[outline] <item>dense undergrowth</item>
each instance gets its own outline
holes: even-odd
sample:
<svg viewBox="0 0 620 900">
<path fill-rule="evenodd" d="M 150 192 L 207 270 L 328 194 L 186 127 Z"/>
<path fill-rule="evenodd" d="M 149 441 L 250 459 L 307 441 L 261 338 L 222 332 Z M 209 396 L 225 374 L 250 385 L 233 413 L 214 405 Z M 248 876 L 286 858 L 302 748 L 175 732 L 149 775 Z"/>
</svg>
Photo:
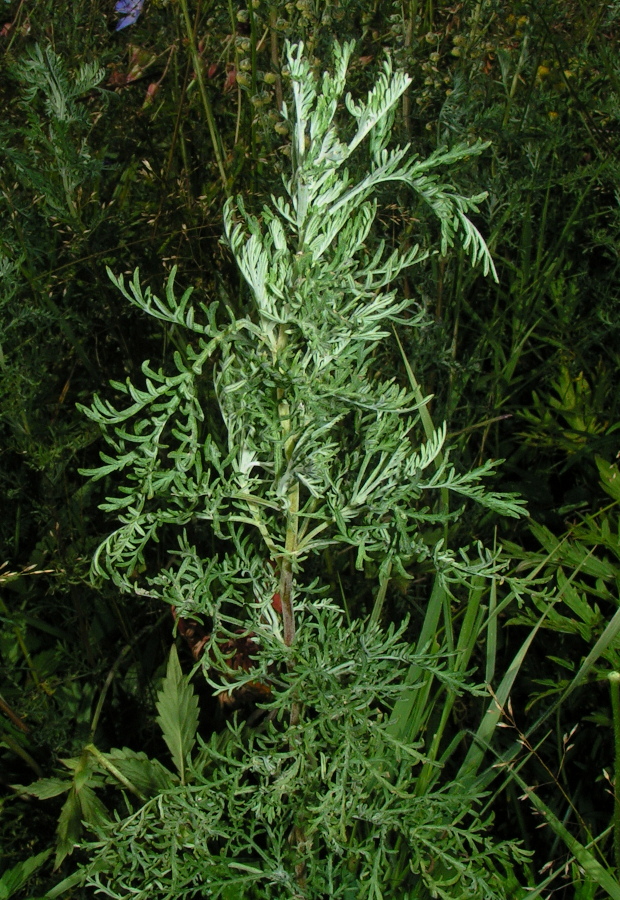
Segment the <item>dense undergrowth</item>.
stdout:
<svg viewBox="0 0 620 900">
<path fill-rule="evenodd" d="M 0 524 L 0 897 L 91 896 L 96 886 L 113 896 L 336 897 L 510 896 L 620 897 L 620 810 L 614 787 L 620 752 L 619 646 L 620 519 L 618 513 L 618 109 L 618 4 L 473 2 L 188 3 L 151 0 L 119 31 L 113 2 L 24 2 L 4 3 L 0 25 L 0 488 L 4 506 Z M 379 82 L 386 59 L 412 79 L 396 96 L 371 154 L 351 153 L 345 182 L 357 186 L 388 149 L 411 144 L 402 162 L 434 160 L 436 166 L 377 184 L 346 215 L 357 224 L 333 258 L 306 267 L 306 236 L 291 236 L 286 210 L 271 200 L 315 152 L 320 116 L 301 141 L 292 89 L 334 69 L 334 39 L 355 41 L 345 88 L 359 104 Z M 198 443 L 220 486 L 208 513 L 192 484 Z M 347 305 L 328 277 L 361 281 L 363 269 L 378 308 Z M 312 285 L 287 320 L 272 304 L 296 281 Z M 334 87 L 334 123 L 348 142 L 357 118 Z M 128 496 L 130 515 L 90 575 L 93 554 L 115 528 Z M 272 272 L 292 271 L 260 294 L 260 247 Z M 163 470 L 144 468 L 163 449 L 161 465 L 175 471 L 173 515 Z M 297 72 L 285 41 L 301 42 L 308 68 Z M 309 311 L 319 297 L 334 313 L 327 329 Z M 166 404 L 178 404 L 164 429 L 148 434 Z M 126 416 L 128 381 L 144 394 L 130 396 L 143 423 Z M 199 653 L 208 633 L 218 635 L 207 657 Z M 149 513 L 162 534 L 144 526 Z"/>
</svg>

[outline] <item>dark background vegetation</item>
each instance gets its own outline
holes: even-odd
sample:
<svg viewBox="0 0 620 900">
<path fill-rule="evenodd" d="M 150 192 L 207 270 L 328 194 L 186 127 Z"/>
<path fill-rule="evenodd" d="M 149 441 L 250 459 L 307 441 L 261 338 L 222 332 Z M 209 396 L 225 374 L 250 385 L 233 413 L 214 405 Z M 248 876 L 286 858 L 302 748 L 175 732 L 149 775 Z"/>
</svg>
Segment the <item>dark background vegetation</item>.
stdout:
<svg viewBox="0 0 620 900">
<path fill-rule="evenodd" d="M 423 328 L 398 332 L 419 382 L 432 399 L 433 418 L 447 421 L 453 458 L 461 469 L 502 457 L 496 488 L 519 491 L 528 500 L 531 522 L 501 523 L 470 513 L 456 525 L 451 542 L 503 541 L 523 570 L 541 565 L 550 581 L 573 574 L 580 603 L 558 605 L 543 639 L 535 644 L 513 700 L 516 727 L 522 729 L 557 696 L 617 609 L 620 566 L 618 500 L 614 464 L 619 449 L 618 134 L 620 125 L 619 4 L 544 0 L 535 3 L 351 0 L 246 3 L 194 0 L 188 10 L 191 32 L 177 0 L 148 0 L 136 24 L 116 33 L 113 0 L 15 0 L 0 7 L 0 564 L 0 870 L 51 846 L 60 801 L 27 800 L 9 787 L 49 775 L 88 740 L 95 707 L 109 679 L 96 745 L 160 752 L 154 721 L 154 691 L 174 624 L 166 611 L 88 579 L 91 553 L 114 525 L 98 507 L 106 497 L 106 480 L 90 483 L 78 471 L 98 464 L 99 433 L 76 408 L 97 393 L 113 399 L 111 380 L 122 381 L 139 371 L 143 358 L 158 364 L 173 351 L 178 336 L 128 306 L 105 274 L 140 271 L 142 280 L 158 290 L 174 264 L 182 287 L 193 285 L 200 300 L 224 296 L 234 305 L 245 302 L 234 266 L 219 242 L 225 196 L 240 193 L 252 203 L 276 189 L 287 150 L 287 132 L 277 111 L 283 89 L 280 67 L 284 40 L 303 38 L 320 72 L 334 36 L 357 39 L 354 89 L 365 91 L 387 51 L 414 79 L 398 114 L 399 139 L 422 156 L 438 146 L 480 138 L 491 142 L 484 154 L 456 174 L 463 190 L 489 192 L 476 223 L 494 254 L 498 283 L 469 268 L 458 249 L 403 278 L 399 290 L 414 298 L 424 316 Z M 613 734 L 606 673 L 619 665 L 612 643 L 591 682 L 572 694 L 526 775 L 584 844 L 607 829 L 612 814 Z M 495 828 L 535 849 L 534 870 L 567 853 L 511 790 L 497 806 Z M 380 210 L 383 234 L 396 245 L 436 240 L 408 198 L 387 195 Z M 422 607 L 428 582 L 422 572 L 404 591 L 393 590 L 390 614 Z M 507 658 L 533 612 L 515 610 L 505 617 L 501 638 Z M 372 587 L 343 567 L 340 574 L 363 615 Z M 556 896 L 593 897 L 570 869 Z M 380 364 L 406 378 L 396 342 L 383 347 Z M 616 865 L 610 836 L 600 844 L 601 860 L 612 869 Z M 214 728 L 214 707 L 206 699 L 203 729 Z M 58 878 L 48 872 L 39 876 L 39 895 Z"/>
</svg>

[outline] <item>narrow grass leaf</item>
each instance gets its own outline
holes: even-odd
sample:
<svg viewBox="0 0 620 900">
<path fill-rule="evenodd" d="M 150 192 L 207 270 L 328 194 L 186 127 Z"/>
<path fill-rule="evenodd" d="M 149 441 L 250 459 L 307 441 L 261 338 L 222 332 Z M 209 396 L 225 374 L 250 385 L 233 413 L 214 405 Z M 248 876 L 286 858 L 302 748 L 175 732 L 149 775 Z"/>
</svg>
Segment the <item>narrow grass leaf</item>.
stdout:
<svg viewBox="0 0 620 900">
<path fill-rule="evenodd" d="M 582 844 L 575 838 L 570 833 L 549 808 L 526 784 L 515 772 L 514 778 L 526 793 L 528 798 L 536 809 L 543 817 L 558 837 L 560 837 L 579 865 L 583 870 L 587 878 L 601 887 L 614 900 L 620 900 L 620 883 L 594 856 L 587 847 Z"/>
<path fill-rule="evenodd" d="M 597 661 L 616 640 L 620 631 L 620 608 L 616 612 L 593 647 L 584 660 L 580 668 L 575 676 L 560 699 L 557 705 L 564 703 L 568 696 L 582 683 Z"/>
<path fill-rule="evenodd" d="M 489 706 L 476 733 L 475 738 L 458 773 L 457 780 L 463 783 L 467 783 L 476 776 L 494 732 L 503 714 L 503 709 L 527 653 L 544 619 L 544 614 L 516 653 Z"/>
</svg>

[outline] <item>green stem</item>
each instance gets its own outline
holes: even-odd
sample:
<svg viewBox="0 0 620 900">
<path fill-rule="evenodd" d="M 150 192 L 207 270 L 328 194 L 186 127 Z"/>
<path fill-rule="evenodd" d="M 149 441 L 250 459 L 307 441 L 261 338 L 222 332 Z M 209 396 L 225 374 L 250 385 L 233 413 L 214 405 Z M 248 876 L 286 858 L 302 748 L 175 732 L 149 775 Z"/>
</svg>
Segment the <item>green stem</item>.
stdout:
<svg viewBox="0 0 620 900">
<path fill-rule="evenodd" d="M 256 22 L 254 14 L 253 4 L 251 0 L 248 4 L 250 27 L 251 31 L 250 35 L 251 51 L 250 49 L 251 68 L 251 89 L 252 97 L 256 96 L 258 92 L 257 79 L 257 35 Z M 260 164 L 256 150 L 256 132 L 255 117 L 252 112 L 250 115 L 250 151 L 253 164 L 251 170 L 251 188 L 253 193 L 255 189 L 256 170 Z"/>
<path fill-rule="evenodd" d="M 292 592 L 293 578 L 292 560 L 298 550 L 299 530 L 299 483 L 296 478 L 288 491 L 288 506 L 286 523 L 285 552 L 280 561 L 280 584 L 279 589 L 282 606 L 284 641 L 287 646 L 292 646 L 295 636 L 295 627 Z M 288 464 L 291 460 L 295 443 L 295 436 L 291 434 L 291 421 L 290 408 L 283 391 L 279 389 L 277 394 L 280 425 L 284 448 L 284 455 Z M 286 327 L 282 324 L 279 330 L 276 352 L 283 357 L 288 341 Z"/>
<path fill-rule="evenodd" d="M 614 837 L 613 842 L 616 871 L 620 873 L 620 798 L 619 793 L 620 783 L 620 673 L 616 671 L 611 671 L 608 676 L 610 687 L 614 741 L 614 808 L 613 817 Z"/>
<path fill-rule="evenodd" d="M 522 44 L 521 52 L 517 66 L 514 73 L 506 103 L 502 125 L 504 128 L 507 124 L 509 119 L 513 101 L 519 82 L 520 77 L 527 60 L 528 40 L 528 36 L 525 34 Z"/>
<path fill-rule="evenodd" d="M 285 553 L 280 559 L 280 579 L 279 590 L 282 608 L 283 636 L 285 645 L 291 648 L 295 639 L 295 621 L 293 603 L 293 560 L 298 551 L 299 531 L 300 485 L 294 474 L 294 480 L 287 493 L 288 506 L 286 520 Z M 291 415 L 289 403 L 285 398 L 283 389 L 277 391 L 278 408 L 285 460 L 290 463 L 295 445 L 295 435 L 291 433 Z M 286 328 L 283 323 L 280 327 L 277 343 L 277 353 L 283 357 L 288 341 Z M 290 723 L 294 728 L 299 722 L 301 711 L 299 702 L 294 700 L 291 706 Z M 289 663 L 289 669 L 294 666 L 292 659 Z"/>
<path fill-rule="evenodd" d="M 288 505 L 285 544 L 285 554 L 282 558 L 280 570 L 280 594 L 282 606 L 284 641 L 287 646 L 292 646 L 295 636 L 295 627 L 292 592 L 293 578 L 292 560 L 298 549 L 299 505 L 299 484 L 296 480 L 288 493 Z M 290 413 L 287 401 L 280 401 L 280 411 L 283 436 L 287 437 L 290 430 Z M 289 460 L 292 453 L 292 442 L 289 436 L 285 443 L 285 455 Z"/>
<path fill-rule="evenodd" d="M 385 573 L 380 580 L 379 587 L 370 618 L 370 624 L 374 625 L 378 623 L 380 618 L 387 591 L 388 584 L 389 584 L 392 567 L 391 559 L 387 565 Z"/>
<path fill-rule="evenodd" d="M 218 133 L 210 101 L 207 93 L 202 70 L 202 62 L 196 46 L 196 38 L 190 17 L 187 0 L 180 0 L 188 43 L 201 98 L 203 105 L 216 160 L 225 194 L 228 198 L 231 194 L 223 162 L 223 155 Z"/>
<path fill-rule="evenodd" d="M 275 84 L 276 104 L 278 112 L 281 112 L 283 103 L 283 96 L 282 81 L 280 73 L 280 56 L 278 47 L 277 26 L 277 21 L 278 13 L 277 6 L 272 5 L 269 12 L 270 32 L 270 42 L 271 62 L 273 70 L 277 75 Z"/>
</svg>

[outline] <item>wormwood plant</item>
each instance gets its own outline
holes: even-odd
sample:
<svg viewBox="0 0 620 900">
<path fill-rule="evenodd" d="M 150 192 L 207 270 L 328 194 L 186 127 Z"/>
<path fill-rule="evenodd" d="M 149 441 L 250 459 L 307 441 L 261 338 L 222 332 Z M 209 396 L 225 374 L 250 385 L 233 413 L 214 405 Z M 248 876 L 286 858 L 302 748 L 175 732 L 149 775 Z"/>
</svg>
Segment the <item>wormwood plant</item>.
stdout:
<svg viewBox="0 0 620 900">
<path fill-rule="evenodd" d="M 390 576 L 426 559 L 446 585 L 498 572 L 492 555 L 454 554 L 429 531 L 450 521 L 449 498 L 475 501 L 502 515 L 519 516 L 520 501 L 482 487 L 493 463 L 459 474 L 445 449 L 445 427 L 430 427 L 424 398 L 375 370 L 375 349 L 394 323 L 415 327 L 411 301 L 399 299 L 393 285 L 399 274 L 434 252 L 421 246 L 389 252 L 373 231 L 380 191 L 397 184 L 424 200 L 440 224 L 442 254 L 457 241 L 486 273 L 493 267 L 484 241 L 468 217 L 485 196 L 463 197 L 440 173 L 442 168 L 482 152 L 484 144 L 441 149 L 423 161 L 407 146 L 388 149 L 394 111 L 410 80 L 387 63 L 364 102 L 344 92 L 353 45 L 335 46 L 333 72 L 316 79 L 300 45 L 287 47 L 293 102 L 282 111 L 291 133 L 290 170 L 281 193 L 253 215 L 239 197 L 224 207 L 225 237 L 248 287 L 247 312 L 238 316 L 226 305 L 191 303 L 191 288 L 177 299 L 172 270 L 163 300 L 141 287 L 138 271 L 129 284 L 110 275 L 126 298 L 190 340 L 175 353 L 171 372 L 144 364 L 145 385 L 113 384 L 129 401 L 121 409 L 98 397 L 86 414 L 100 424 L 111 451 L 91 474 L 118 487 L 104 506 L 121 521 L 95 555 L 94 570 L 124 590 L 173 605 L 178 615 L 199 620 L 210 635 L 201 665 L 216 693 L 259 688 L 263 701 L 249 724 L 235 719 L 207 741 L 199 736 L 195 703 L 173 653 L 159 703 L 160 721 L 177 770 L 133 792 L 144 803 L 120 822 L 102 826 L 85 877 L 108 896 L 257 898 L 504 897 L 505 872 L 515 848 L 492 843 L 476 810 L 477 793 L 448 778 L 428 777 L 427 767 L 441 768 L 437 759 L 387 725 L 396 700 L 431 676 L 453 697 L 477 690 L 431 635 L 423 648 L 405 641 L 407 622 L 381 627 L 381 612 Z M 358 569 L 370 563 L 379 573 L 372 616 L 352 621 L 329 595 L 323 560 L 353 550 Z M 124 787 L 141 769 L 131 751 L 114 751 L 114 767 Z M 242 641 L 250 648 L 252 667 L 233 666 Z M 157 543 L 169 552 L 166 564 L 158 564 Z"/>
</svg>

